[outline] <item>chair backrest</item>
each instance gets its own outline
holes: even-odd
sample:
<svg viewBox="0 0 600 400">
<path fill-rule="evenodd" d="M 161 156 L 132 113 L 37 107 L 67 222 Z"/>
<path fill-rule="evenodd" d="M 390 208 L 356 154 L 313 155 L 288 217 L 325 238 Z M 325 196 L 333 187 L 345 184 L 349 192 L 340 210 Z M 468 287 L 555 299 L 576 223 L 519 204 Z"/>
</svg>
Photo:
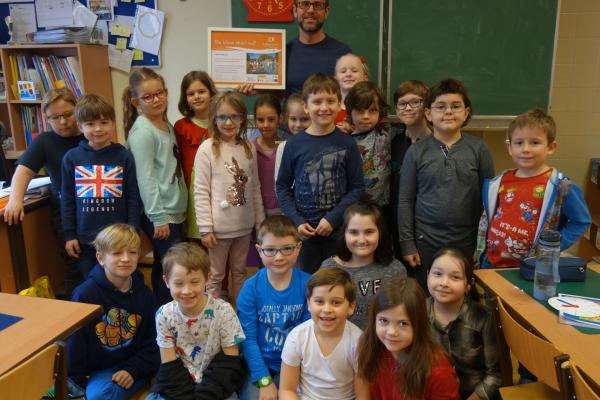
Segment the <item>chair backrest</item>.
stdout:
<svg viewBox="0 0 600 400">
<path fill-rule="evenodd" d="M 574 392 L 575 396 L 570 398 L 574 398 L 578 400 L 600 400 L 600 388 L 589 380 L 575 364 L 571 360 L 569 371 Z M 596 387 L 592 387 L 593 384 Z"/>
<path fill-rule="evenodd" d="M 552 344 L 546 340 L 536 335 L 527 329 L 512 316 L 508 311 L 499 297 L 497 301 L 502 332 L 511 351 L 522 364 L 541 381 L 557 391 L 561 390 L 559 375 L 560 364 L 556 361 L 562 358 L 563 354 Z"/>
<path fill-rule="evenodd" d="M 66 366 L 66 348 L 64 343 L 58 342 L 48 346 L 15 368 L 6 373 L 0 377 L 0 392 L 3 399 L 40 399 L 50 388 L 54 383 L 55 387 L 55 399 L 66 399 L 66 381 L 67 377 Z"/>
</svg>

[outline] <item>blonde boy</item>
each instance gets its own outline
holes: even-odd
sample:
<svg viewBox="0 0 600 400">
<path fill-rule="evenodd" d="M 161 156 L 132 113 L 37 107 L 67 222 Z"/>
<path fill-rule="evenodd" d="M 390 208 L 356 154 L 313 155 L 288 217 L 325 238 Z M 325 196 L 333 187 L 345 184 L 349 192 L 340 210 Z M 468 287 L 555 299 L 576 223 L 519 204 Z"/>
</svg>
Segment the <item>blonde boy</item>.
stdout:
<svg viewBox="0 0 600 400">
<path fill-rule="evenodd" d="M 85 303 L 97 304 L 102 306 L 104 312 L 70 337 L 68 344 L 68 366 L 69 376 L 77 383 L 86 387 L 86 399 L 127 399 L 154 376 L 159 366 L 159 354 L 154 339 L 156 335 L 154 320 L 156 308 L 154 297 L 150 289 L 145 286 L 142 273 L 137 269 L 140 247 L 140 239 L 134 227 L 124 224 L 114 224 L 103 229 L 96 237 L 94 241 L 98 263 L 84 282 L 73 290 L 72 300 Z"/>
<path fill-rule="evenodd" d="M 580 238 L 591 222 L 591 217 L 580 188 L 567 177 L 547 164 L 547 158 L 555 152 L 557 146 L 556 139 L 556 126 L 554 120 L 541 109 L 532 109 L 520 115 L 509 124 L 507 144 L 508 151 L 517 168 L 505 171 L 496 177 L 484 183 L 483 192 L 484 211 L 480 224 L 476 257 L 482 267 L 518 267 L 521 259 L 534 255 L 541 232 L 547 229 L 558 230 L 561 234 L 561 250 L 568 248 Z"/>
</svg>

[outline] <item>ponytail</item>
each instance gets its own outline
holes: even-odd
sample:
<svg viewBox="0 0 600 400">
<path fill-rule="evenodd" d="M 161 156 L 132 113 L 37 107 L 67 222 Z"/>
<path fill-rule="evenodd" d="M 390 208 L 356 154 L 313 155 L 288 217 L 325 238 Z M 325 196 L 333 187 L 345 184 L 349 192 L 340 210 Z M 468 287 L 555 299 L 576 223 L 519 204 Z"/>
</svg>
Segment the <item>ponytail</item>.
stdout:
<svg viewBox="0 0 600 400">
<path fill-rule="evenodd" d="M 124 105 L 124 121 L 125 138 L 127 139 L 129 133 L 135 121 L 139 115 L 138 111 L 132 103 L 132 99 L 137 97 L 137 89 L 140 84 L 146 80 L 154 79 L 159 80 L 162 84 L 163 88 L 165 88 L 165 83 L 164 78 L 153 70 L 145 67 L 132 70 L 129 76 L 129 84 L 125 89 L 123 93 L 122 98 Z"/>
</svg>

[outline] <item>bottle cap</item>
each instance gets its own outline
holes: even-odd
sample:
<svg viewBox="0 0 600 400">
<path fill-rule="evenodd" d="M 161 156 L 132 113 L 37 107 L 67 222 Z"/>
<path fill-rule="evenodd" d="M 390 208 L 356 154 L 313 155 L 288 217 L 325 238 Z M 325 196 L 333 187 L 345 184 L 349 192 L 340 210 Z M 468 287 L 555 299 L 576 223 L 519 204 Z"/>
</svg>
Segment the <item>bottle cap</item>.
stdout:
<svg viewBox="0 0 600 400">
<path fill-rule="evenodd" d="M 553 246 L 559 246 L 560 244 L 560 234 L 558 231 L 552 230 L 546 230 L 542 232 L 540 239 L 540 244 L 544 245 Z"/>
</svg>

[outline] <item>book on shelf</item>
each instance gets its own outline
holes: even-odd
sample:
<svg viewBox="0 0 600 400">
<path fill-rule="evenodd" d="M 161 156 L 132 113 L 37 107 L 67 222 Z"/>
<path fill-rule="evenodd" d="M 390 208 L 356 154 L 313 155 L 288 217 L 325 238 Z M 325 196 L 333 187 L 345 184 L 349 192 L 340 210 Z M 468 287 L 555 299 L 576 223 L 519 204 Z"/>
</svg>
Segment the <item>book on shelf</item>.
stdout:
<svg viewBox="0 0 600 400">
<path fill-rule="evenodd" d="M 25 53 L 9 54 L 9 58 L 14 83 L 21 81 L 32 81 L 36 85 L 36 89 L 40 94 L 40 98 L 43 98 L 49 90 L 66 87 L 74 93 L 77 98 L 81 97 L 83 94 L 79 72 L 79 63 L 76 56 L 63 57 L 59 57 L 52 55 L 47 56 Z M 17 99 L 17 89 L 14 84 L 14 94 Z"/>
<path fill-rule="evenodd" d="M 23 125 L 23 129 L 27 145 L 30 145 L 33 140 L 42 132 L 49 130 L 47 122 L 43 116 L 40 105 L 24 105 L 21 109 L 21 118 Z"/>
</svg>

